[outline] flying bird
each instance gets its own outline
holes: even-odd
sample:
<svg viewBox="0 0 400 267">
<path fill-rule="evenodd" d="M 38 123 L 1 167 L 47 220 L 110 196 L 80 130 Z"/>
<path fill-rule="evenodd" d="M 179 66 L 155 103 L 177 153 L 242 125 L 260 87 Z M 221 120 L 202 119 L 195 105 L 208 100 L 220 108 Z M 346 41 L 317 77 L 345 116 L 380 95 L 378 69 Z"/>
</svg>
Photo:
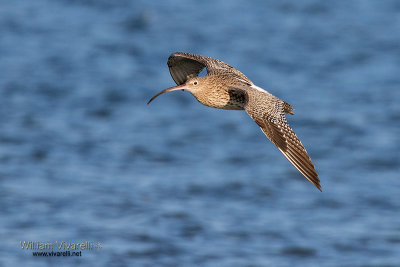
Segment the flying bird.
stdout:
<svg viewBox="0 0 400 267">
<path fill-rule="evenodd" d="M 294 114 L 292 106 L 251 82 L 246 76 L 236 69 L 220 60 L 204 56 L 188 53 L 178 52 L 172 54 L 168 59 L 168 65 L 170 73 L 177 86 L 166 89 L 160 92 L 150 99 L 149 103 L 153 101 L 156 97 L 164 93 L 179 90 L 187 90 L 202 104 L 214 108 L 230 110 L 245 110 L 258 125 L 264 133 L 277 147 L 295 168 L 302 174 L 321 191 L 321 187 L 319 178 L 313 163 L 306 150 L 286 120 L 285 114 Z M 208 74 L 202 77 L 198 76 L 205 67 Z"/>
</svg>

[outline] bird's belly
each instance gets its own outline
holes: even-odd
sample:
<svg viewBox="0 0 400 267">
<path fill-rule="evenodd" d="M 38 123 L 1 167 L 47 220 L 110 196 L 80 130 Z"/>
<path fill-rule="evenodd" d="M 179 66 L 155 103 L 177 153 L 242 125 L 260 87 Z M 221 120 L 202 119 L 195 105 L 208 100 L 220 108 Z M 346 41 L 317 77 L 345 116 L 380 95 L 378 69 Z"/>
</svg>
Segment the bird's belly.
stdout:
<svg viewBox="0 0 400 267">
<path fill-rule="evenodd" d="M 198 101 L 204 105 L 214 108 L 220 109 L 233 110 L 243 110 L 244 108 L 244 102 L 242 99 L 238 98 L 232 98 L 227 94 L 225 95 L 219 95 L 214 97 L 213 95 L 209 95 L 206 99 L 197 98 Z"/>
</svg>

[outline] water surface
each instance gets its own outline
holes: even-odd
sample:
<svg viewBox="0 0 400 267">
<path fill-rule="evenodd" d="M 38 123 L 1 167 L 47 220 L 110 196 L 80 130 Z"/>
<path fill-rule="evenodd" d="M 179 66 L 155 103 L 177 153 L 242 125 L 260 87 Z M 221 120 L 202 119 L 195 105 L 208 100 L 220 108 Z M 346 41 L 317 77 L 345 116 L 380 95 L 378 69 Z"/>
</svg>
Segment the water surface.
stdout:
<svg viewBox="0 0 400 267">
<path fill-rule="evenodd" d="M 0 1 L 0 236 L 1 240 L 0 265 L 10 266 L 83 265 L 116 266 L 398 266 L 400 262 L 400 104 L 400 6 L 397 1 L 254 1 L 164 1 L 160 3 L 145 1 L 20 1 Z M 287 118 L 311 155 L 319 173 L 324 193 L 318 192 L 280 153 L 266 138 L 245 112 L 217 110 L 202 106 L 188 93 L 177 92 L 162 96 L 147 107 L 146 102 L 160 90 L 174 85 L 165 62 L 174 51 L 192 52 L 218 58 L 238 68 L 256 84 L 288 102 L 295 108 L 295 115 Z M 82 257 L 33 257 L 31 251 L 21 249 L 19 241 L 101 242 L 101 250 L 83 251 Z"/>
</svg>

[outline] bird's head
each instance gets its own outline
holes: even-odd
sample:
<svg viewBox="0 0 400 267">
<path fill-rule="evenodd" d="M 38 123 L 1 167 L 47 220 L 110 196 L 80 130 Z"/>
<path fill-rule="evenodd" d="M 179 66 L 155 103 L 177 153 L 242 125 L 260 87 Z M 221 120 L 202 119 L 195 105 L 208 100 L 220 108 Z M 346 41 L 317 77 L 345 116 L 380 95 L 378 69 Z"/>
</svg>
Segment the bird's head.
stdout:
<svg viewBox="0 0 400 267">
<path fill-rule="evenodd" d="M 180 90 L 186 90 L 193 94 L 194 94 L 200 90 L 201 90 L 203 83 L 203 78 L 201 77 L 192 77 L 194 78 L 189 78 L 185 83 L 177 86 L 166 89 L 161 91 L 150 99 L 150 101 L 146 104 L 150 104 L 155 98 L 164 93 Z"/>
</svg>

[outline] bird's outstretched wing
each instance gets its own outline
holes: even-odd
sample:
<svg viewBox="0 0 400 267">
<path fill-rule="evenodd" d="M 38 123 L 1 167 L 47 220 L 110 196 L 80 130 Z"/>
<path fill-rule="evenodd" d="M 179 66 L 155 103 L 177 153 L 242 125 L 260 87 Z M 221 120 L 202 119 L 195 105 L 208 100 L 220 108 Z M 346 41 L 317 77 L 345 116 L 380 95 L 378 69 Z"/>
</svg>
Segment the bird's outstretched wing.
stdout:
<svg viewBox="0 0 400 267">
<path fill-rule="evenodd" d="M 285 115 L 285 111 L 287 110 L 287 103 L 267 92 L 249 87 L 244 90 L 247 94 L 247 98 L 245 106 L 245 110 L 260 127 L 265 134 L 278 148 L 283 154 L 297 169 L 301 173 L 321 191 L 320 181 L 319 179 L 313 163 L 306 150 L 287 122 Z"/>
<path fill-rule="evenodd" d="M 207 74 L 228 74 L 241 80 L 250 86 L 252 84 L 250 80 L 244 75 L 242 73 L 231 66 L 220 60 L 204 56 L 188 53 L 178 52 L 172 54 L 169 58 L 167 63 L 169 68 L 170 73 L 177 85 L 184 84 L 188 79 L 199 75 L 199 74 L 205 67 L 207 71 Z"/>
</svg>

